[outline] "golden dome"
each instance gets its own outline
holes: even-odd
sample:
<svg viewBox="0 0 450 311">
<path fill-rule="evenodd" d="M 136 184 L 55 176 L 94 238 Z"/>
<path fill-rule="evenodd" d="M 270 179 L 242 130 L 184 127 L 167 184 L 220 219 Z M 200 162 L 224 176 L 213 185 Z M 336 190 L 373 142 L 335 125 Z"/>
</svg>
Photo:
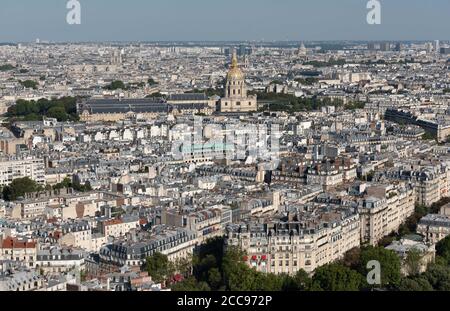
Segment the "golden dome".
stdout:
<svg viewBox="0 0 450 311">
<path fill-rule="evenodd" d="M 228 72 L 227 76 L 227 80 L 242 80 L 244 79 L 244 75 L 242 71 L 240 69 L 238 65 L 238 62 L 236 52 L 234 52 L 233 55 L 232 61 L 229 72 Z"/>
</svg>

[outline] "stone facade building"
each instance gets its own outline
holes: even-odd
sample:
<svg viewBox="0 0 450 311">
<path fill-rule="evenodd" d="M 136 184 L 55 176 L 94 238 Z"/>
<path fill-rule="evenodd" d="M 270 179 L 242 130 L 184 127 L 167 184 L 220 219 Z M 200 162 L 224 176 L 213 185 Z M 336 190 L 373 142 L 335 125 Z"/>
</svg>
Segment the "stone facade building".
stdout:
<svg viewBox="0 0 450 311">
<path fill-rule="evenodd" d="M 311 274 L 317 268 L 342 258 L 347 251 L 360 246 L 360 222 L 359 215 L 346 211 L 326 214 L 319 220 L 311 222 L 281 222 L 273 224 L 265 224 L 247 223 L 239 225 L 229 226 L 225 245 L 239 247 L 247 253 L 243 260 L 250 266 L 261 272 L 280 274 L 285 273 L 293 275 L 302 269 Z"/>
<path fill-rule="evenodd" d="M 236 52 L 234 52 L 230 69 L 227 75 L 225 89 L 225 97 L 220 100 L 220 112 L 248 112 L 257 111 L 257 96 L 248 96 L 247 92 L 247 88 L 245 80 L 245 76 L 239 67 Z"/>
</svg>

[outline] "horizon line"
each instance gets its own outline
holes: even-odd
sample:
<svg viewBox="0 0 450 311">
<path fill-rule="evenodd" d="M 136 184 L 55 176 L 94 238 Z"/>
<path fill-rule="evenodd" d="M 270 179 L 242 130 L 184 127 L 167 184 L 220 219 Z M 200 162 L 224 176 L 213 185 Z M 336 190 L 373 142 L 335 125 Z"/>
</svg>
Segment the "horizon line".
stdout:
<svg viewBox="0 0 450 311">
<path fill-rule="evenodd" d="M 393 42 L 418 43 L 438 40 L 444 42 L 450 42 L 450 39 L 398 39 L 363 39 L 321 40 L 81 40 L 65 41 L 49 40 L 37 38 L 33 41 L 0 41 L 0 44 L 5 45 L 9 44 L 76 44 L 97 43 L 149 43 L 222 43 L 264 43 L 268 44 L 273 43 L 355 43 L 378 42 Z M 35 41 L 40 39 L 39 43 Z"/>
</svg>

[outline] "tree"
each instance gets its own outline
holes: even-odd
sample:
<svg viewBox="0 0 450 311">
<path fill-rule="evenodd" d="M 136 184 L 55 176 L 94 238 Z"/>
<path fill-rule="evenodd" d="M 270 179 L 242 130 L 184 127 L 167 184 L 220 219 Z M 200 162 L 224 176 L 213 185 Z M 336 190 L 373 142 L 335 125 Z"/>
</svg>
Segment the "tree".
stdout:
<svg viewBox="0 0 450 311">
<path fill-rule="evenodd" d="M 13 70 L 15 67 L 13 65 L 9 64 L 3 64 L 5 65 L 0 65 L 0 72 Z"/>
<path fill-rule="evenodd" d="M 67 121 L 69 118 L 64 107 L 60 107 L 56 106 L 57 107 L 53 107 L 48 110 L 47 116 L 51 118 L 56 118 L 58 121 L 63 122 Z"/>
<path fill-rule="evenodd" d="M 28 88 L 37 89 L 37 87 L 38 83 L 36 81 L 30 80 L 27 80 L 23 81 L 19 81 L 19 82 L 23 87 Z"/>
<path fill-rule="evenodd" d="M 415 207 L 415 213 L 417 214 L 417 218 L 419 218 L 419 219 L 425 216 L 429 213 L 429 210 L 427 206 L 418 204 Z"/>
<path fill-rule="evenodd" d="M 191 275 L 192 271 L 192 260 L 193 260 L 192 256 L 190 256 L 186 258 L 178 259 L 175 263 L 175 268 L 176 272 L 181 274 L 185 277 L 187 277 Z"/>
<path fill-rule="evenodd" d="M 62 182 L 57 184 L 53 186 L 53 189 L 57 190 L 65 188 L 71 188 L 72 184 L 72 180 L 68 177 L 66 177 Z"/>
<path fill-rule="evenodd" d="M 354 248 L 345 253 L 344 257 L 341 261 L 342 264 L 347 267 L 351 269 L 356 269 L 360 266 L 361 256 L 361 250 L 358 246 Z"/>
<path fill-rule="evenodd" d="M 276 275 L 272 273 L 267 273 L 256 272 L 255 270 L 251 270 L 254 272 L 255 279 L 254 286 L 253 290 L 260 291 L 278 292 L 282 290 L 283 288 L 285 277 L 284 275 Z"/>
<path fill-rule="evenodd" d="M 447 236 L 447 237 L 436 244 L 436 254 L 441 257 L 445 259 L 448 264 L 450 264 L 450 236 Z"/>
<path fill-rule="evenodd" d="M 344 108 L 345 110 L 349 110 L 353 111 L 359 109 L 363 109 L 365 108 L 365 104 L 364 102 L 356 101 L 352 101 L 352 102 L 345 104 Z"/>
<path fill-rule="evenodd" d="M 111 82 L 107 87 L 106 85 L 106 89 L 111 90 L 116 90 L 118 89 L 125 90 L 126 88 L 125 84 L 121 81 L 119 80 L 118 80 Z"/>
<path fill-rule="evenodd" d="M 41 191 L 44 189 L 38 183 L 28 177 L 23 178 L 14 179 L 9 186 L 5 186 L 3 189 L 3 196 L 4 200 L 9 201 L 13 201 L 20 197 L 23 197 L 27 193 L 31 193 Z"/>
<path fill-rule="evenodd" d="M 361 250 L 361 264 L 358 270 L 359 270 L 362 275 L 366 275 L 368 271 L 366 267 L 368 262 L 374 260 L 379 262 L 381 267 L 381 282 L 383 287 L 394 287 L 398 285 L 401 279 L 401 263 L 400 259 L 396 253 L 390 250 L 388 250 L 382 247 L 374 247 L 370 246 Z"/>
<path fill-rule="evenodd" d="M 149 276 L 151 276 L 153 281 L 157 283 L 162 283 L 166 281 L 168 277 L 170 277 L 172 270 L 171 264 L 167 256 L 157 252 L 146 259 L 147 269 Z"/>
<path fill-rule="evenodd" d="M 442 291 L 450 291 L 450 267 L 448 266 L 444 266 L 433 264 L 435 265 L 430 265 L 427 271 L 422 275 L 425 277 L 435 290 Z"/>
<path fill-rule="evenodd" d="M 301 269 L 296 274 L 292 279 L 295 285 L 295 290 L 300 291 L 305 291 L 309 290 L 312 284 L 312 280 L 307 273 L 307 272 Z"/>
<path fill-rule="evenodd" d="M 16 105 L 9 107 L 6 115 L 11 118 L 29 120 L 42 120 L 42 116 L 51 117 L 56 117 L 60 121 L 72 120 L 73 121 L 78 121 L 79 119 L 76 106 L 77 98 L 73 97 L 62 97 L 64 98 L 50 100 L 44 99 L 40 99 L 37 101 L 32 100 L 28 101 L 20 99 L 16 101 Z"/>
<path fill-rule="evenodd" d="M 208 279 L 208 273 L 210 269 L 217 267 L 217 261 L 215 256 L 211 254 L 210 254 L 205 257 L 201 259 L 200 260 L 197 265 L 195 271 L 196 269 L 196 275 L 197 275 L 199 279 L 206 280 Z"/>
<path fill-rule="evenodd" d="M 421 252 L 415 249 L 411 249 L 408 253 L 404 263 L 408 275 L 411 276 L 415 276 L 421 273 L 421 261 L 423 256 L 422 256 Z"/>
<path fill-rule="evenodd" d="M 73 181 L 68 177 L 66 177 L 62 182 L 55 185 L 53 187 L 54 190 L 58 190 L 66 188 L 72 188 L 77 191 L 80 192 L 85 192 L 92 191 L 92 188 L 89 182 L 88 182 L 83 185 L 78 181 L 71 182 Z"/>
<path fill-rule="evenodd" d="M 309 85 L 315 85 L 313 84 L 318 83 L 319 79 L 314 77 L 308 77 L 306 78 L 297 78 L 294 80 L 300 84 L 305 85 L 311 86 Z"/>
<path fill-rule="evenodd" d="M 171 286 L 172 291 L 180 291 L 184 292 L 197 291 L 209 291 L 211 290 L 207 283 L 205 282 L 198 282 L 194 277 L 190 277 L 186 279 Z"/>
<path fill-rule="evenodd" d="M 167 96 L 159 92 L 154 92 L 154 93 L 147 95 L 146 98 L 164 98 Z"/>
<path fill-rule="evenodd" d="M 92 187 L 91 186 L 88 182 L 83 185 L 78 181 L 74 181 L 71 185 L 71 187 L 75 190 L 79 192 L 85 192 L 92 191 Z"/>
<path fill-rule="evenodd" d="M 419 277 L 415 278 L 403 278 L 400 283 L 398 290 L 403 291 L 433 291 L 433 287 L 432 286 L 426 278 L 422 277 Z"/>
<path fill-rule="evenodd" d="M 222 277 L 220 272 L 218 268 L 211 268 L 208 272 L 208 283 L 211 287 L 211 288 L 216 290 L 217 289 L 221 286 L 222 282 Z"/>
<path fill-rule="evenodd" d="M 147 82 L 149 86 L 153 86 L 158 84 L 158 82 L 156 82 L 153 78 L 149 78 Z"/>
<path fill-rule="evenodd" d="M 426 132 L 422 137 L 423 140 L 435 140 L 436 138 L 435 136 L 428 132 Z"/>
<path fill-rule="evenodd" d="M 242 260 L 244 253 L 239 249 L 235 247 L 229 247 L 223 259 L 223 265 L 222 267 L 224 275 L 224 281 L 226 286 L 228 290 L 235 291 L 250 291 L 254 290 L 255 286 L 255 273 L 257 272 L 249 268 Z"/>
<path fill-rule="evenodd" d="M 316 270 L 312 280 L 316 287 L 320 288 L 326 291 L 358 291 L 362 287 L 364 279 L 359 273 L 344 266 L 339 264 L 333 263 L 320 267 Z"/>
<path fill-rule="evenodd" d="M 283 111 L 289 113 L 294 113 L 304 111 L 318 110 L 322 107 L 327 106 L 334 106 L 339 107 L 343 106 L 343 101 L 339 99 L 321 98 L 316 97 L 308 98 L 297 98 L 296 96 L 289 94 L 270 93 L 258 92 L 251 92 L 250 95 L 257 95 L 259 99 L 266 102 L 271 102 L 260 108 L 262 112 L 270 110 L 271 111 Z"/>
<path fill-rule="evenodd" d="M 244 253 L 239 248 L 233 247 L 229 247 L 223 259 L 222 267 L 225 287 L 231 291 L 280 291 L 283 289 L 285 281 L 285 276 L 281 275 L 281 276 L 269 273 L 268 274 L 259 272 L 251 268 L 243 261 Z"/>
</svg>

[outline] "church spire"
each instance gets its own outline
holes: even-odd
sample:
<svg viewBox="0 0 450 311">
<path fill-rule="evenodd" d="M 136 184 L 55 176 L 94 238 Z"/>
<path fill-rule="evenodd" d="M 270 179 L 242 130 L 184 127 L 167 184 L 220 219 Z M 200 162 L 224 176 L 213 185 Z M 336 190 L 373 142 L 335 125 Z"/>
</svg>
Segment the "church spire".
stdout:
<svg viewBox="0 0 450 311">
<path fill-rule="evenodd" d="M 231 65 L 231 68 L 237 68 L 238 66 L 238 62 L 236 50 L 234 48 L 233 53 Z"/>
</svg>

